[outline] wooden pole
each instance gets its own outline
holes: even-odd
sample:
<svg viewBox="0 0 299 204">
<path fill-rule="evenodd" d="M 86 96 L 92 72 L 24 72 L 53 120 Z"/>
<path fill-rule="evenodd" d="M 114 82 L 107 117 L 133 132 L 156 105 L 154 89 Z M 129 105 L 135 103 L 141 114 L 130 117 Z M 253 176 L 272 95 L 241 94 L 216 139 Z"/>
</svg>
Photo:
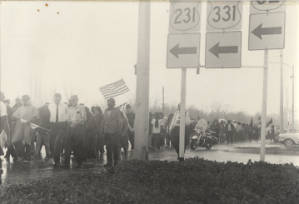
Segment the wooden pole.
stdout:
<svg viewBox="0 0 299 204">
<path fill-rule="evenodd" d="M 135 131 L 135 146 L 133 156 L 136 159 L 146 160 L 148 157 L 148 146 L 149 124 L 149 73 L 150 65 L 149 67 L 150 59 L 150 1 L 140 1 L 139 4 L 138 32 L 137 69 L 137 74 L 136 97 L 136 106 Z"/>
</svg>

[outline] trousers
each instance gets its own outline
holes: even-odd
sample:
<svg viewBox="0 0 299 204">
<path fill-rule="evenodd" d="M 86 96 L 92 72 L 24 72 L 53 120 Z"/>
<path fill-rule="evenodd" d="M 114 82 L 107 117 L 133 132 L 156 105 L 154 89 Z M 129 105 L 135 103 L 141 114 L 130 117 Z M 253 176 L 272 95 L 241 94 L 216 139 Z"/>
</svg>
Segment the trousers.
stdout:
<svg viewBox="0 0 299 204">
<path fill-rule="evenodd" d="M 106 132 L 105 137 L 107 152 L 107 165 L 110 166 L 116 166 L 120 159 L 121 140 L 121 138 L 120 134 L 115 133 L 111 134 L 107 133 Z"/>
</svg>

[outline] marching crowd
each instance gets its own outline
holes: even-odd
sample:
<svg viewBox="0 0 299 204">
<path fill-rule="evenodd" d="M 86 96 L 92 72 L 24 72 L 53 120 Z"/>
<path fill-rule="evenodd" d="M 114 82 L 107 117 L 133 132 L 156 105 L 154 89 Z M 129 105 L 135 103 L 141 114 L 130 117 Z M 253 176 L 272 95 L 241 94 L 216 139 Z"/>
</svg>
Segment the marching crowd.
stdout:
<svg viewBox="0 0 299 204">
<path fill-rule="evenodd" d="M 107 109 L 103 112 L 100 106 L 93 106 L 90 109 L 84 105 L 79 103 L 79 99 L 77 95 L 72 95 L 67 104 L 63 103 L 61 94 L 57 93 L 54 95 L 52 103 L 47 103 L 41 107 L 37 108 L 33 106 L 28 95 L 24 95 L 21 99 L 17 99 L 13 107 L 10 107 L 10 101 L 5 99 L 4 93 L 0 93 L 0 117 L 1 121 L 0 132 L 0 156 L 4 154 L 3 148 L 7 149 L 5 157 L 8 161 L 12 155 L 13 161 L 37 159 L 41 158 L 41 150 L 44 145 L 47 159 L 53 158 L 55 168 L 69 168 L 72 154 L 79 168 L 84 161 L 90 158 L 96 158 L 102 161 L 106 146 L 107 162 L 106 167 L 114 167 L 119 162 L 121 155 L 121 149 L 123 149 L 123 158 L 127 160 L 129 145 L 134 149 L 134 125 L 135 115 L 130 105 L 126 104 L 123 108 L 115 107 L 115 100 L 111 98 L 107 100 Z M 255 124 L 252 121 L 248 124 L 222 119 L 217 119 L 212 122 L 201 119 L 194 120 L 190 119 L 188 112 L 186 112 L 185 145 L 188 146 L 191 133 L 197 129 L 211 130 L 218 139 L 218 143 L 232 143 L 258 139 L 260 134 L 260 124 Z M 166 116 L 158 112 L 150 115 L 150 141 L 149 145 L 153 150 L 157 150 L 164 146 L 175 149 L 178 155 L 179 151 L 180 117 L 180 106 L 178 106 L 177 111 Z M 274 126 L 271 125 L 269 135 L 273 138 L 275 133 Z"/>
<path fill-rule="evenodd" d="M 5 157 L 8 161 L 11 155 L 15 161 L 36 159 L 41 157 L 41 148 L 45 145 L 46 159 L 53 158 L 55 168 L 63 167 L 70 168 L 70 160 L 72 153 L 79 168 L 85 160 L 91 158 L 103 159 L 104 145 L 106 146 L 107 160 L 106 167 L 113 167 L 120 161 L 120 149 L 124 148 L 124 157 L 127 158 L 128 148 L 128 141 L 130 141 L 132 150 L 134 147 L 134 120 L 135 116 L 130 105 L 126 105 L 122 112 L 119 107 L 115 107 L 115 100 L 112 98 L 108 99 L 107 104 L 108 108 L 103 112 L 99 106 L 94 106 L 90 109 L 82 104 L 79 104 L 79 99 L 77 95 L 72 95 L 68 103 L 63 103 L 61 94 L 57 93 L 54 95 L 52 103 L 47 103 L 39 108 L 33 106 L 28 95 L 22 96 L 22 99 L 17 99 L 14 106 L 10 107 L 8 99 L 6 101 L 3 92 L 0 97 L 1 139 L 5 138 L 4 144 L 7 149 Z M 0 146 L 0 155 L 4 154 L 3 150 Z"/>
<path fill-rule="evenodd" d="M 186 112 L 185 144 L 188 145 L 190 141 L 191 134 L 199 130 L 199 132 L 203 132 L 207 131 L 212 132 L 214 136 L 218 139 L 218 144 L 231 144 L 239 142 L 245 142 L 250 141 L 259 140 L 260 136 L 261 126 L 261 119 L 259 118 L 255 122 L 253 118 L 249 123 L 240 122 L 233 120 L 228 120 L 220 118 L 215 119 L 212 121 L 208 121 L 203 118 L 191 119 L 189 116 L 188 112 Z M 179 132 L 179 127 L 180 123 L 179 116 L 179 111 L 180 107 L 179 106 L 176 112 L 163 117 L 163 113 L 155 113 L 150 115 L 151 119 L 150 118 L 151 145 L 154 149 L 159 149 L 163 146 L 169 147 L 173 146 L 178 154 Z M 267 123 L 267 133 L 266 137 L 271 140 L 275 140 L 275 137 L 278 133 L 272 119 Z"/>
</svg>

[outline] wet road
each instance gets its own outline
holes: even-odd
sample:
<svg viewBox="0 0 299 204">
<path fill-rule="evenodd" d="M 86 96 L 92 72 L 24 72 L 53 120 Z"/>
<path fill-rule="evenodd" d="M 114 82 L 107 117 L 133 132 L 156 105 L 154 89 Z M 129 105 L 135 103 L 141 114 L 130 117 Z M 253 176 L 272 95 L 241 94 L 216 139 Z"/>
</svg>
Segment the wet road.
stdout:
<svg viewBox="0 0 299 204">
<path fill-rule="evenodd" d="M 19 184 L 50 177 L 57 176 L 63 174 L 67 174 L 71 171 L 103 171 L 105 161 L 103 162 L 92 160 L 85 162 L 81 169 L 63 170 L 65 169 L 53 170 L 52 166 L 53 160 L 44 161 L 46 160 L 40 160 L 28 162 L 18 162 L 14 163 L 5 161 L 6 160 L 2 158 L 1 166 L 2 164 L 1 182 L 2 186 L 13 184 Z M 225 162 L 229 161 L 247 163 L 248 160 L 255 161 L 259 161 L 259 150 L 260 144 L 256 142 L 251 143 L 246 143 L 230 145 L 220 145 L 214 146 L 210 151 L 200 148 L 194 151 L 187 150 L 185 157 L 188 158 L 192 158 L 197 157 L 209 160 L 221 162 Z M 292 163 L 299 168 L 299 147 L 292 147 L 286 148 L 284 145 L 269 143 L 266 146 L 266 162 L 279 164 Z M 162 150 L 150 153 L 149 158 L 152 160 L 162 160 L 175 161 L 177 157 L 176 153 L 172 150 Z"/>
</svg>

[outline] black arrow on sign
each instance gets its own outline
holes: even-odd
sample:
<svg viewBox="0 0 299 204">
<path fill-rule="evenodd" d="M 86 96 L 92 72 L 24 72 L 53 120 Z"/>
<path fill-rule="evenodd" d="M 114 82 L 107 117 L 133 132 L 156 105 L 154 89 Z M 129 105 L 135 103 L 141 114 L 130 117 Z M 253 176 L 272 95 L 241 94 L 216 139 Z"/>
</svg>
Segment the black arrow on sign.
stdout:
<svg viewBox="0 0 299 204">
<path fill-rule="evenodd" d="M 252 32 L 255 36 L 262 40 L 262 36 L 265 35 L 274 35 L 281 34 L 282 32 L 282 27 L 263 27 L 263 24 L 260 24 L 259 26 L 255 28 Z"/>
<path fill-rule="evenodd" d="M 170 52 L 177 58 L 179 58 L 179 55 L 186 54 L 196 54 L 197 52 L 197 47 L 180 47 L 179 44 L 176 44 L 171 50 L 170 48 Z"/>
<path fill-rule="evenodd" d="M 240 47 L 236 46 L 219 46 L 220 43 L 219 42 L 217 43 L 212 47 L 208 50 L 212 53 L 218 58 L 219 58 L 219 54 L 227 54 L 238 53 L 238 48 Z"/>
</svg>

